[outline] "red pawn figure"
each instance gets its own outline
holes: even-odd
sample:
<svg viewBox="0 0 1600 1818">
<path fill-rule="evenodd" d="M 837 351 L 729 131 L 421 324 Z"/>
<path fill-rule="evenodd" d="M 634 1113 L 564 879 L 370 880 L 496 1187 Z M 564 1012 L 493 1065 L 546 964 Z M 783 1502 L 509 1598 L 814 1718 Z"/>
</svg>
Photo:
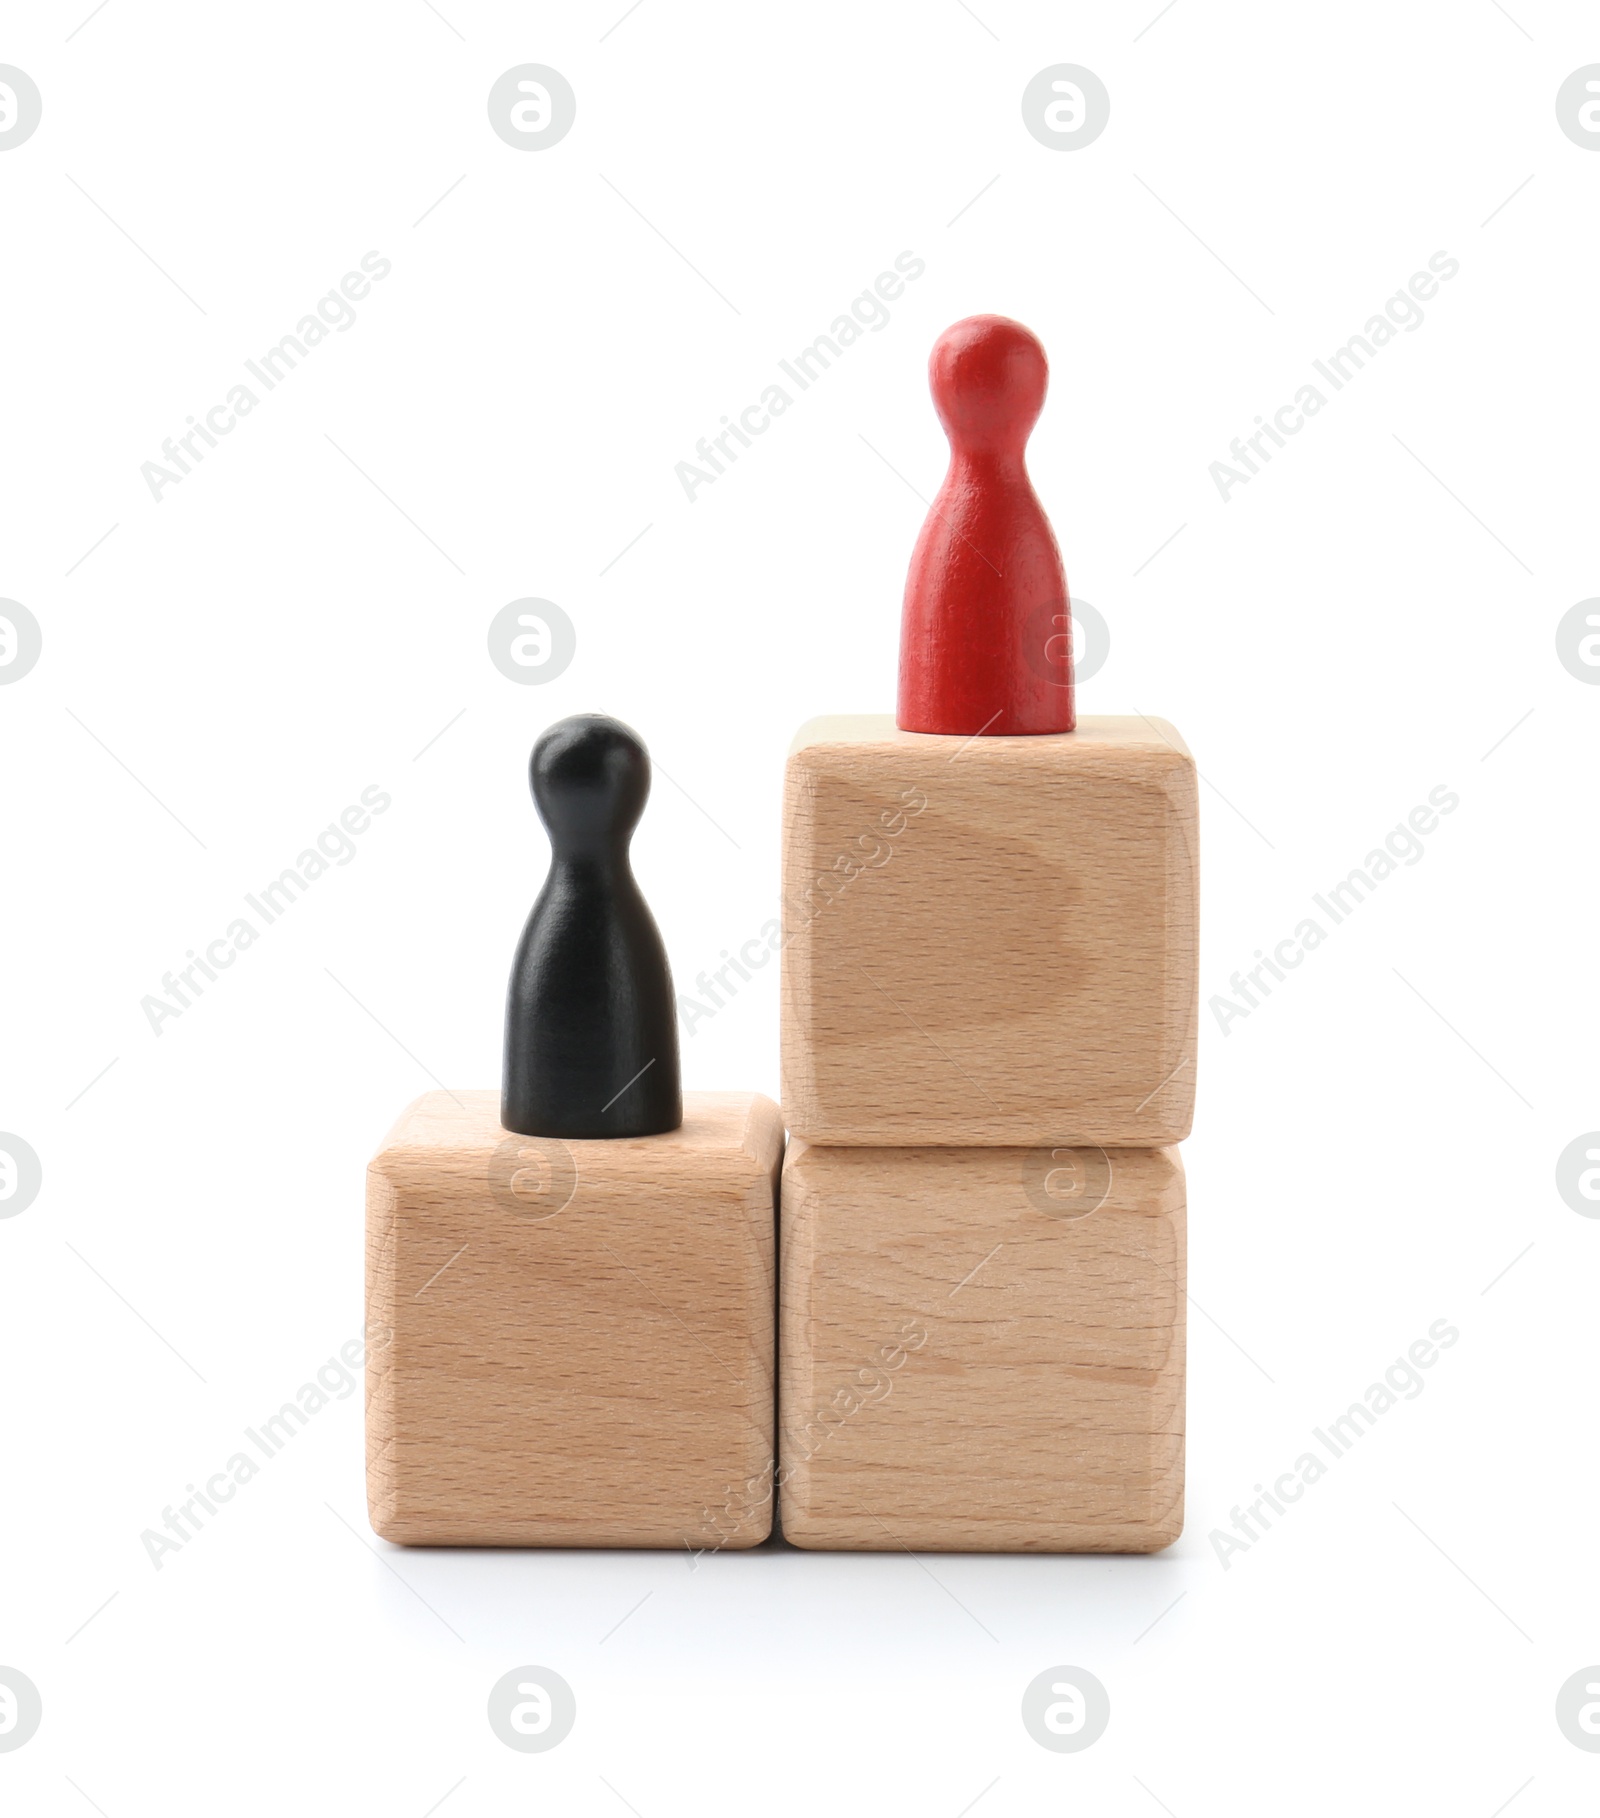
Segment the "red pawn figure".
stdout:
<svg viewBox="0 0 1600 1818">
<path fill-rule="evenodd" d="M 912 553 L 903 604 L 897 725 L 908 731 L 989 736 L 1072 732 L 1075 726 L 1070 610 L 1064 569 L 1054 535 L 1025 469 L 1025 444 L 1045 400 L 1049 369 L 1043 346 L 1029 330 L 1008 318 L 983 314 L 956 323 L 939 338 L 930 357 L 930 390 L 952 451 L 949 468 Z"/>
</svg>

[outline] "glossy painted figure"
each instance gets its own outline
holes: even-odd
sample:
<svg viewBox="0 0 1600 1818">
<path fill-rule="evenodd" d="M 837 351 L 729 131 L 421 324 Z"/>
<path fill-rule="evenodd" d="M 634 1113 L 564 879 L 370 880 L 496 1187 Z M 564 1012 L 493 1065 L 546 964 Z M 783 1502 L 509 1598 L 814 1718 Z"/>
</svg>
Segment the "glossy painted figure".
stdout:
<svg viewBox="0 0 1600 1818">
<path fill-rule="evenodd" d="M 1075 725 L 1070 613 L 1065 575 L 1054 535 L 1026 471 L 1024 447 L 1047 394 L 1048 365 L 1042 345 L 1028 329 L 1008 318 L 984 314 L 961 321 L 940 335 L 930 358 L 930 390 L 950 445 L 950 466 L 915 546 L 904 594 L 897 724 L 906 731 L 987 736 L 1071 732 Z"/>
<path fill-rule="evenodd" d="M 579 715 L 561 721 L 539 737 L 529 762 L 532 794 L 553 846 L 550 870 L 515 953 L 508 994 L 501 1116 L 506 1130 L 568 1139 L 643 1136 L 676 1129 L 682 1121 L 675 999 L 663 941 L 630 869 L 628 846 L 650 792 L 650 763 L 644 745 L 630 727 L 602 715 Z"/>
</svg>

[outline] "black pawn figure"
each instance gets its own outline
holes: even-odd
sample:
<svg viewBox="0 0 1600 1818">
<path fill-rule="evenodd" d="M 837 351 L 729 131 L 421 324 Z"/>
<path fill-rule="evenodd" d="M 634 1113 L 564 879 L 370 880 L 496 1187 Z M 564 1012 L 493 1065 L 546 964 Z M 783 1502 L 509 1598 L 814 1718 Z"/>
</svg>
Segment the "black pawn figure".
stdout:
<svg viewBox="0 0 1600 1818">
<path fill-rule="evenodd" d="M 649 796 L 650 764 L 644 745 L 630 727 L 603 715 L 581 715 L 562 720 L 542 734 L 529 759 L 532 794 L 553 846 L 550 870 L 517 947 L 508 992 L 502 1102 L 502 1125 L 519 1134 L 578 1139 L 644 1136 L 671 1131 L 682 1123 L 675 998 L 664 943 L 629 866 L 629 842 Z"/>
</svg>

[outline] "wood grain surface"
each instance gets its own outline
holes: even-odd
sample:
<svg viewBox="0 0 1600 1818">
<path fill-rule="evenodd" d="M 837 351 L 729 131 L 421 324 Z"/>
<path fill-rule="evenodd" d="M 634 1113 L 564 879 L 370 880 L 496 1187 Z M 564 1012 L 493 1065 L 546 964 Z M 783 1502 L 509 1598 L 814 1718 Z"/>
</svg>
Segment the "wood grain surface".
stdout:
<svg viewBox="0 0 1600 1818">
<path fill-rule="evenodd" d="M 774 1394 L 774 1203 L 784 1135 L 778 1107 L 755 1094 L 685 1094 L 683 1125 L 667 1134 L 585 1142 L 511 1136 L 500 1127 L 497 1092 L 427 1093 L 403 1113 L 367 1172 L 367 1299 L 369 1331 L 393 1336 L 373 1345 L 367 1376 L 368 1491 L 372 1527 L 390 1541 L 420 1545 L 705 1547 L 758 1545 L 770 1529 Z"/>
<path fill-rule="evenodd" d="M 782 1179 L 780 1294 L 780 1516 L 785 1539 L 803 1548 L 1146 1553 L 1169 1545 L 1183 1529 L 1186 1232 L 1185 1177 L 1176 1149 L 1078 1152 L 1003 1148 L 821 1148 L 790 1142 Z"/>
<path fill-rule="evenodd" d="M 1160 1146 L 1186 1137 L 1192 1121 L 1198 1005 L 1197 936 L 1198 849 L 1196 767 L 1174 728 L 1145 718 L 1085 718 L 1071 735 L 961 738 L 901 732 L 886 715 L 813 721 L 796 738 L 786 773 L 783 849 L 782 1097 L 792 1136 L 827 1145 L 1010 1145 L 1076 1141 L 1123 1147 Z"/>
</svg>

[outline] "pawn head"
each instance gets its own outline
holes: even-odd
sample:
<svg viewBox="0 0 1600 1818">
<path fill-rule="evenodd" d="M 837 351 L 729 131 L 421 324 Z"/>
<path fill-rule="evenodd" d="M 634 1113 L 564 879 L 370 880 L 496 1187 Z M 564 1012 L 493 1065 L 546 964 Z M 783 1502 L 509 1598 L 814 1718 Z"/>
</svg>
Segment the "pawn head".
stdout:
<svg viewBox="0 0 1600 1818">
<path fill-rule="evenodd" d="M 966 448 L 1020 454 L 1042 408 L 1048 384 L 1048 363 L 1042 344 L 1032 332 L 1014 320 L 999 315 L 977 315 L 948 327 L 935 343 L 929 362 L 930 387 L 937 413 L 952 444 Z"/>
<path fill-rule="evenodd" d="M 604 715 L 576 715 L 549 727 L 536 742 L 530 758 L 530 783 L 534 801 L 557 853 L 580 852 L 625 844 L 642 813 L 650 791 L 650 762 L 642 739 L 624 723 Z"/>
</svg>

